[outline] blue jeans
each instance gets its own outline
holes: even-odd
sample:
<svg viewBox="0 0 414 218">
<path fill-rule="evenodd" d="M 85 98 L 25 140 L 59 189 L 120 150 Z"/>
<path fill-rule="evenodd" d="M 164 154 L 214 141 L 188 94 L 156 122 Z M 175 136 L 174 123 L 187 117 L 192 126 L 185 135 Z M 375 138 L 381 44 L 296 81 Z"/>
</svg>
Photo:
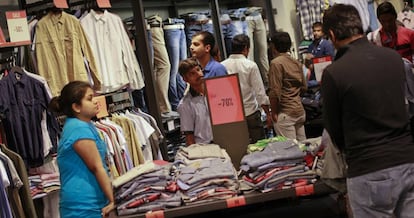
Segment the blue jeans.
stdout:
<svg viewBox="0 0 414 218">
<path fill-rule="evenodd" d="M 239 20 L 234 20 L 232 21 L 233 29 L 233 38 L 235 35 L 242 34 L 248 35 L 248 26 L 247 21 Z"/>
<path fill-rule="evenodd" d="M 193 14 L 190 16 L 190 20 L 186 23 L 186 28 L 185 28 L 187 39 L 187 44 L 190 45 L 191 45 L 191 41 L 194 34 L 201 31 L 207 31 L 211 33 L 214 33 L 214 28 L 212 23 L 205 14 Z"/>
<path fill-rule="evenodd" d="M 178 73 L 178 67 L 180 61 L 187 58 L 187 49 L 186 38 L 184 30 L 184 24 L 180 23 L 176 23 L 178 24 L 164 25 L 164 36 L 171 66 L 169 83 L 168 96 L 171 106 L 172 110 L 176 111 L 179 102 L 183 95 L 186 88 L 186 84 L 182 77 Z"/>
<path fill-rule="evenodd" d="M 409 163 L 396 166 L 355 177 L 349 178 L 347 180 L 347 185 L 348 195 L 353 215 L 356 218 L 375 218 L 379 217 L 386 218 L 390 218 L 394 217 L 403 218 L 413 217 L 414 207 L 414 163 Z"/>
</svg>

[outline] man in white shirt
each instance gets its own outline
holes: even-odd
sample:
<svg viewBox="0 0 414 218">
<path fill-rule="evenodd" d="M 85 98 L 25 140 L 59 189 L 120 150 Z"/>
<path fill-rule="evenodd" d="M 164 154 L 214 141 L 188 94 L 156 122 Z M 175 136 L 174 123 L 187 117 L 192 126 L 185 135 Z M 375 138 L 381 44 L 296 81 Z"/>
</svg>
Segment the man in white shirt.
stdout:
<svg viewBox="0 0 414 218">
<path fill-rule="evenodd" d="M 271 117 L 269 111 L 269 99 L 265 92 L 263 81 L 258 67 L 256 63 L 246 58 L 248 57 L 250 46 L 249 36 L 242 34 L 235 36 L 232 40 L 232 54 L 225 60 L 221 62 L 226 68 L 229 74 L 239 73 L 239 81 L 243 98 L 244 109 L 248 126 L 249 136 L 252 144 L 265 137 L 265 133 L 263 123 L 261 119 L 261 113 L 258 106 L 261 106 L 268 116 L 268 126 L 272 127 Z"/>
</svg>

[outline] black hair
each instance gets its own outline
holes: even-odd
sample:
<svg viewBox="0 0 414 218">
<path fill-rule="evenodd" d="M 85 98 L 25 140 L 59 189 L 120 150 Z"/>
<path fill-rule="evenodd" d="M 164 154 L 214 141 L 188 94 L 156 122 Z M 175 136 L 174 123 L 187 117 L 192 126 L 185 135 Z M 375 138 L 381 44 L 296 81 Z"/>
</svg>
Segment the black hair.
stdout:
<svg viewBox="0 0 414 218">
<path fill-rule="evenodd" d="M 178 71 L 183 78 L 190 70 L 192 70 L 194 67 L 199 66 L 201 70 L 201 68 L 197 60 L 193 57 L 182 60 L 179 64 Z"/>
<path fill-rule="evenodd" d="M 340 4 L 336 4 L 331 7 L 325 11 L 323 18 L 323 31 L 325 35 L 329 36 L 329 31 L 333 32 L 337 40 L 343 40 L 359 34 L 364 34 L 363 30 L 362 23 L 359 13 L 355 7 L 351 5 Z"/>
<path fill-rule="evenodd" d="M 51 100 L 48 107 L 51 111 L 59 113 L 62 113 L 68 117 L 75 117 L 75 114 L 72 108 L 72 104 L 75 103 L 81 105 L 81 102 L 86 93 L 88 88 L 92 88 L 90 84 L 86 82 L 82 81 L 72 81 L 65 85 L 61 91 L 60 96 L 54 97 Z"/>
<path fill-rule="evenodd" d="M 214 48 L 216 43 L 215 44 L 215 39 L 213 34 L 207 31 L 201 31 L 194 34 L 193 37 L 201 35 L 203 39 L 201 40 L 204 45 L 204 46 L 209 45 L 210 45 L 211 49 L 210 50 L 210 54 L 213 55 L 212 51 L 213 51 Z"/>
<path fill-rule="evenodd" d="M 244 34 L 241 34 L 234 36 L 232 40 L 232 46 L 231 51 L 232 49 L 232 54 L 240 54 L 246 47 L 249 48 L 250 48 L 250 40 L 248 36 Z"/>
<path fill-rule="evenodd" d="M 288 52 L 290 49 L 292 45 L 292 42 L 290 36 L 287 32 L 276 32 L 271 38 L 271 42 L 273 43 L 274 47 L 278 52 L 283 53 Z"/>
<path fill-rule="evenodd" d="M 377 12 L 377 18 L 384 14 L 390 14 L 397 18 L 397 13 L 394 7 L 391 3 L 386 1 L 378 5 L 376 12 Z"/>
<path fill-rule="evenodd" d="M 322 29 L 323 25 L 322 22 L 319 21 L 312 24 L 312 30 L 316 27 L 321 27 Z"/>
</svg>

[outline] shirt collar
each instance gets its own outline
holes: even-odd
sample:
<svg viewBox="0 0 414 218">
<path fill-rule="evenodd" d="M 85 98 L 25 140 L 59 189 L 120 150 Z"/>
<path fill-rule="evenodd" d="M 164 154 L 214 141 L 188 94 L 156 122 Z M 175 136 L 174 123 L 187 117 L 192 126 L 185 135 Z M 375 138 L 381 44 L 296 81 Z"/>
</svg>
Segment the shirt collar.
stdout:
<svg viewBox="0 0 414 218">
<path fill-rule="evenodd" d="M 94 10 L 91 10 L 90 12 L 92 16 L 97 20 L 95 21 L 103 20 L 101 21 L 106 22 L 107 20 L 107 10 L 103 10 L 105 11 L 102 13 L 98 13 Z"/>
<path fill-rule="evenodd" d="M 246 59 L 246 57 L 242 54 L 232 54 L 228 57 L 230 58 L 235 59 Z"/>
<path fill-rule="evenodd" d="M 56 14 L 52 12 L 49 12 L 48 16 L 49 16 L 53 24 L 55 25 L 59 23 L 64 24 L 66 19 L 66 13 L 62 11 L 63 12 L 59 13 Z"/>
<path fill-rule="evenodd" d="M 359 45 L 363 43 L 369 43 L 367 37 L 364 37 L 357 39 L 338 49 L 338 50 L 335 56 L 335 60 L 337 60 L 343 56 L 351 47 L 355 45 Z"/>
<path fill-rule="evenodd" d="M 11 71 L 8 76 L 9 76 L 11 80 L 14 85 L 18 83 L 22 83 L 25 87 L 28 81 L 27 75 L 24 73 L 22 73 L 22 74 Z"/>
<path fill-rule="evenodd" d="M 215 61 L 213 57 L 211 56 L 210 55 L 210 60 L 209 61 L 205 67 L 203 71 L 206 72 L 210 72 L 212 66 L 214 61 Z"/>
</svg>

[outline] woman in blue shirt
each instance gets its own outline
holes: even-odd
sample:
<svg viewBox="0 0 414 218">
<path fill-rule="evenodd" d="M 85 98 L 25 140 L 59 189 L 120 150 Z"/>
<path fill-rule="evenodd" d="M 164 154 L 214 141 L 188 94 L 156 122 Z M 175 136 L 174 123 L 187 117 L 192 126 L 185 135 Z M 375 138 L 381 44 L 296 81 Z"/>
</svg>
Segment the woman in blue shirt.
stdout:
<svg viewBox="0 0 414 218">
<path fill-rule="evenodd" d="M 69 83 L 62 89 L 60 97 L 54 97 L 51 101 L 49 107 L 52 111 L 58 112 L 62 112 L 67 116 L 59 144 L 57 161 L 59 166 L 61 186 L 60 197 L 60 215 L 62 218 L 77 217 L 99 218 L 107 216 L 114 207 L 114 199 L 112 189 L 105 162 L 106 149 L 106 145 L 91 120 L 99 111 L 97 102 L 94 99 L 94 91 L 88 83 L 80 81 L 74 81 Z"/>
</svg>

